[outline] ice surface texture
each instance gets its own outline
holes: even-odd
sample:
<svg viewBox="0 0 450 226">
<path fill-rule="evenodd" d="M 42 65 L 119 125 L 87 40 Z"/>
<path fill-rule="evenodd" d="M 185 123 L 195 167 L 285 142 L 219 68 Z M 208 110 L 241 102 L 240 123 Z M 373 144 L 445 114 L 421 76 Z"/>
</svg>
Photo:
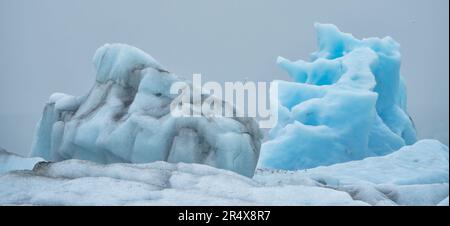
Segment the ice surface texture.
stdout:
<svg viewBox="0 0 450 226">
<path fill-rule="evenodd" d="M 249 118 L 231 118 L 203 116 L 197 117 L 173 117 L 170 113 L 170 102 L 179 95 L 170 95 L 170 87 L 175 82 L 184 80 L 169 72 L 149 55 L 138 49 L 124 44 L 107 44 L 97 50 L 93 60 L 97 74 L 94 86 L 86 96 L 74 97 L 59 93 L 53 94 L 45 107 L 43 115 L 38 125 L 32 150 L 32 156 L 39 156 L 51 161 L 57 161 L 74 158 L 103 163 L 147 163 L 161 160 L 171 162 L 201 163 L 234 171 L 247 176 L 253 175 L 258 159 L 262 135 L 256 122 Z"/>
<path fill-rule="evenodd" d="M 311 180 L 316 181 L 329 188 L 347 192 L 356 200 L 363 201 L 372 205 L 437 205 L 449 195 L 449 148 L 436 140 L 421 140 L 410 146 L 405 146 L 399 150 L 386 156 L 370 157 L 362 160 L 354 161 L 327 166 L 323 166 L 305 170 L 293 171 L 278 171 L 274 174 L 273 171 L 263 170 L 255 174 L 255 179 L 259 181 L 265 181 L 266 185 L 275 184 L 296 184 Z"/>
<path fill-rule="evenodd" d="M 400 74 L 400 61 L 399 44 L 389 37 L 381 39 L 373 38 L 359 40 L 348 34 L 340 32 L 334 25 L 324 24 L 316 24 L 319 51 L 313 53 L 311 63 L 300 60 L 295 62 L 279 57 L 278 65 L 289 73 L 294 82 L 276 81 L 278 85 L 278 98 L 279 102 L 278 115 L 278 123 L 269 133 L 270 140 L 264 143 L 261 149 L 260 167 L 283 169 L 302 169 L 348 161 L 362 159 L 366 157 L 384 155 L 396 150 L 405 145 L 413 144 L 416 140 L 416 133 L 412 122 L 406 111 L 406 92 L 404 83 Z"/>
<path fill-rule="evenodd" d="M 411 146 L 406 146 L 392 154 L 307 170 L 292 171 L 274 170 L 257 170 L 253 179 L 228 171 L 214 168 L 206 165 L 181 163 L 175 164 L 160 161 L 152 163 L 140 164 L 119 163 L 104 165 L 82 160 L 70 160 L 54 163 L 39 162 L 33 170 L 15 171 L 0 176 L 0 204 L 30 205 L 448 205 L 449 185 L 449 155 L 448 148 L 435 140 L 422 140 Z"/>
</svg>

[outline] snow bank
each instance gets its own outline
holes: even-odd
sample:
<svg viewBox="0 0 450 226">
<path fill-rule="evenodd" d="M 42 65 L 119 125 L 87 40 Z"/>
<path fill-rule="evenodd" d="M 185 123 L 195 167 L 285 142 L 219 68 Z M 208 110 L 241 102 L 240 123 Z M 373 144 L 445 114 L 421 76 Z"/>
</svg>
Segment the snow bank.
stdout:
<svg viewBox="0 0 450 226">
<path fill-rule="evenodd" d="M 400 61 L 399 44 L 389 37 L 381 39 L 373 38 L 359 40 L 348 34 L 340 32 L 334 25 L 324 24 L 316 24 L 319 50 L 312 54 L 312 62 L 300 61 L 293 62 L 280 57 L 277 64 L 289 73 L 294 82 L 276 81 L 278 85 L 278 98 L 279 103 L 278 112 L 278 124 L 269 132 L 270 140 L 264 143 L 261 149 L 260 166 L 269 168 L 286 169 L 302 169 L 348 161 L 362 159 L 369 156 L 376 156 L 388 154 L 406 145 L 413 144 L 416 140 L 416 134 L 413 124 L 406 111 L 406 92 L 404 83 L 400 74 Z"/>
<path fill-rule="evenodd" d="M 34 165 L 39 162 L 44 160 L 41 158 L 27 158 L 11 153 L 10 153 L 5 150 L 1 148 L 0 149 L 0 175 L 14 170 L 28 170 L 33 169 Z"/>
<path fill-rule="evenodd" d="M 448 196 L 437 205 L 439 206 L 449 206 L 449 197 Z"/>
<path fill-rule="evenodd" d="M 347 193 L 318 187 L 291 186 L 265 187 L 246 177 L 227 171 L 214 168 L 204 165 L 180 163 L 172 164 L 165 162 L 157 162 L 145 164 L 128 164 L 120 163 L 104 165 L 82 160 L 67 160 L 56 163 L 42 163 L 37 165 L 33 171 L 13 172 L 0 177 L 0 204 L 65 205 L 300 205 L 361 205 L 366 203 L 353 200 Z"/>
<path fill-rule="evenodd" d="M 133 164 L 119 163 L 104 165 L 83 160 L 70 160 L 54 163 L 42 162 L 36 165 L 33 170 L 11 172 L 0 176 L 0 204 L 30 205 L 438 205 L 448 205 L 449 186 L 448 179 L 448 147 L 432 140 L 423 140 L 412 146 L 407 146 L 396 152 L 382 157 L 373 157 L 362 160 L 305 170 L 293 171 L 259 169 L 252 179 L 230 171 L 214 168 L 206 165 L 181 163 L 175 164 L 160 161 L 146 164 Z"/>
<path fill-rule="evenodd" d="M 107 44 L 96 51 L 93 61 L 97 72 L 95 85 L 86 96 L 75 97 L 59 93 L 53 94 L 46 105 L 41 119 L 38 125 L 32 150 L 32 156 L 39 156 L 51 161 L 59 161 L 73 158 L 93 161 L 100 163 L 146 163 L 162 160 L 174 163 L 178 162 L 201 163 L 234 171 L 247 176 L 252 176 L 258 160 L 262 135 L 255 120 L 248 118 L 200 117 L 175 117 L 170 114 L 170 102 L 179 95 L 172 95 L 169 90 L 172 84 L 183 80 L 174 74 L 170 73 L 150 56 L 137 48 L 122 44 Z M 192 110 L 192 103 L 187 103 L 187 108 Z M 204 94 L 202 101 L 209 97 Z"/>
</svg>

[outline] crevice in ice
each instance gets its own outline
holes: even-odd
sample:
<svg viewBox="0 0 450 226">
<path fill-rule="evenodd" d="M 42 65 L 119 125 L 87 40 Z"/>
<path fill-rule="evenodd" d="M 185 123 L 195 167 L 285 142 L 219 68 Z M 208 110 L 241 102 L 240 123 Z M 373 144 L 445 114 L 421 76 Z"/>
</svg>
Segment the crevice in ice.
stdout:
<svg viewBox="0 0 450 226">
<path fill-rule="evenodd" d="M 102 84 L 94 85 L 94 86 L 89 93 L 88 97 L 86 101 L 90 101 L 89 97 L 92 97 L 92 92 L 98 88 L 100 88 L 99 90 L 105 89 L 106 86 L 106 90 L 100 93 L 100 97 L 94 97 L 99 99 L 95 99 L 91 102 L 89 104 L 90 106 L 85 107 L 88 109 L 83 109 L 79 108 L 74 117 L 77 119 L 84 120 L 91 118 L 92 118 L 93 114 L 94 113 L 98 111 L 98 109 L 102 107 L 106 102 L 107 97 L 109 93 L 112 88 L 113 84 L 112 82 L 108 82 L 104 84 Z"/>
</svg>

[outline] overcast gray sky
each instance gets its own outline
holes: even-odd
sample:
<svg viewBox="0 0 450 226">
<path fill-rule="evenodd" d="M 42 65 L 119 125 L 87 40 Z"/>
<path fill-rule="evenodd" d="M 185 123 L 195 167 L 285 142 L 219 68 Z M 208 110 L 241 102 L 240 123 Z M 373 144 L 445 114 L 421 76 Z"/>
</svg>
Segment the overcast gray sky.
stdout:
<svg viewBox="0 0 450 226">
<path fill-rule="evenodd" d="M 389 35 L 401 43 L 402 61 L 402 73 L 407 83 L 409 112 L 415 121 L 420 138 L 437 138 L 448 145 L 449 135 L 449 86 L 449 24 L 448 0 L 291 0 L 222 0 L 218 1 L 198 0 L 189 1 L 177 0 L 32 0 L 0 0 L 0 147 L 25 155 L 29 153 L 35 126 L 41 115 L 44 104 L 53 92 L 62 92 L 74 95 L 82 95 L 90 89 L 95 76 L 91 60 L 96 49 L 104 43 L 122 42 L 136 46 L 147 52 L 173 72 L 187 76 L 193 73 L 201 73 L 204 80 L 225 81 L 242 81 L 244 77 L 254 81 L 289 80 L 288 75 L 275 65 L 276 57 L 280 55 L 293 60 L 309 58 L 309 54 L 316 49 L 316 39 L 313 27 L 313 22 L 333 23 L 343 31 L 351 33 L 359 38 L 375 36 L 382 37 Z"/>
</svg>

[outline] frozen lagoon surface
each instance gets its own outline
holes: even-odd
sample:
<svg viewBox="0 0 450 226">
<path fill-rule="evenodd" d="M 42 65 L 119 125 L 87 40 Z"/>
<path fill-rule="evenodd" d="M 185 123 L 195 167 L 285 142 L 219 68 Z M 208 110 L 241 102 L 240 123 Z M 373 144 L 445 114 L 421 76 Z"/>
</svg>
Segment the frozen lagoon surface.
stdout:
<svg viewBox="0 0 450 226">
<path fill-rule="evenodd" d="M 360 159 L 371 156 L 378 156 L 387 154 L 399 149 L 403 146 L 413 144 L 416 140 L 416 132 L 412 122 L 406 111 L 406 92 L 404 83 L 400 74 L 400 61 L 399 44 L 389 37 L 381 39 L 377 38 L 371 38 L 359 40 L 348 34 L 340 32 L 334 25 L 326 24 L 316 24 L 319 50 L 313 53 L 311 63 L 301 60 L 293 62 L 280 57 L 278 61 L 279 66 L 288 72 L 294 82 L 276 81 L 278 85 L 278 97 L 271 96 L 278 99 L 279 105 L 277 110 L 278 120 L 276 125 L 269 133 L 269 140 L 262 145 L 259 167 L 294 170 L 303 169 Z"/>
<path fill-rule="evenodd" d="M 83 160 L 67 160 L 55 163 L 40 162 L 31 170 L 11 171 L 0 176 L 0 204 L 5 205 L 448 205 L 449 187 L 449 152 L 448 147 L 435 140 L 422 140 L 411 146 L 406 146 L 389 155 L 310 169 L 293 171 L 262 169 L 258 169 L 252 179 L 230 171 L 215 168 L 205 165 L 181 163 L 174 164 L 160 161 L 146 164 L 134 164 L 118 163 L 105 165 Z"/>
</svg>

